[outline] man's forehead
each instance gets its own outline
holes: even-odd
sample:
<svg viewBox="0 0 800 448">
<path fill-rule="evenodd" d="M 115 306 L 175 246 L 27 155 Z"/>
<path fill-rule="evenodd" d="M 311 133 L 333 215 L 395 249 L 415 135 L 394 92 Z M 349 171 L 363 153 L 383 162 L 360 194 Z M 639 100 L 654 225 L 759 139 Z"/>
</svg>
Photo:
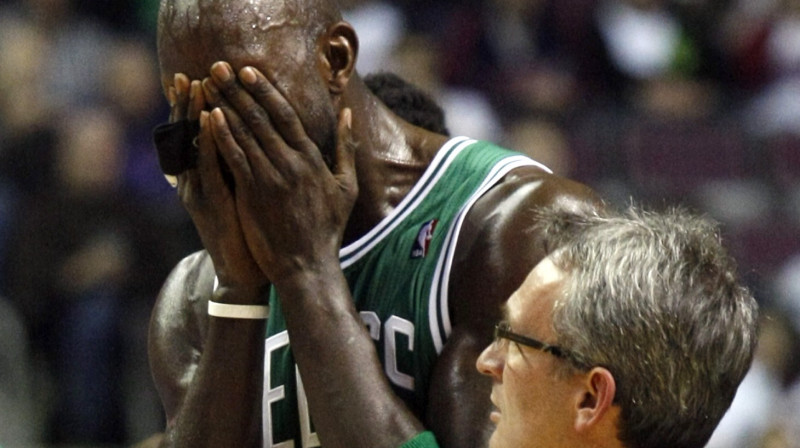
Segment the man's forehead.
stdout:
<svg viewBox="0 0 800 448">
<path fill-rule="evenodd" d="M 259 34 L 272 28 L 291 25 L 298 26 L 308 19 L 308 14 L 303 14 L 301 5 L 304 0 L 168 0 L 163 2 L 159 14 L 159 34 L 211 33 L 228 41 L 235 38 L 241 44 L 247 44 L 258 38 Z"/>
<path fill-rule="evenodd" d="M 527 320 L 531 316 L 539 316 L 544 312 L 548 314 L 552 311 L 552 306 L 555 299 L 560 292 L 567 274 L 555 264 L 550 258 L 546 257 L 534 267 L 522 284 L 512 295 L 503 307 L 502 311 L 505 319 L 511 321 Z"/>
<path fill-rule="evenodd" d="M 235 21 L 243 18 L 247 19 L 252 18 L 263 19 L 262 25 L 266 25 L 271 19 L 279 19 L 284 15 L 298 15 L 303 4 L 310 4 L 309 0 L 162 0 L 159 13 L 161 19 L 174 19 L 184 17 L 191 20 L 200 20 L 202 16 L 219 16 Z"/>
<path fill-rule="evenodd" d="M 259 61 L 281 59 L 277 53 L 284 52 L 297 56 L 299 39 L 295 32 L 304 25 L 297 14 L 293 14 L 292 2 L 285 2 L 250 0 L 239 0 L 231 2 L 183 0 L 176 0 L 162 7 L 159 25 L 159 57 L 163 78 L 170 78 L 173 73 L 179 72 L 187 74 L 191 78 L 199 78 L 207 75 L 210 65 L 219 60 L 229 61 L 234 67 L 253 65 L 260 69 L 266 68 Z"/>
</svg>

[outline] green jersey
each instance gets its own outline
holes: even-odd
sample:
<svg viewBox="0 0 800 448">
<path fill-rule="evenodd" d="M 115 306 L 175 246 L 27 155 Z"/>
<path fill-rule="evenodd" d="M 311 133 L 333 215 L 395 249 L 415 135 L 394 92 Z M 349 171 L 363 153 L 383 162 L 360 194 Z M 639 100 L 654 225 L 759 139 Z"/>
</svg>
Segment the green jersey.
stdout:
<svg viewBox="0 0 800 448">
<path fill-rule="evenodd" d="M 419 434 L 412 439 L 402 445 L 400 448 L 439 448 L 438 444 L 433 434 L 433 433 L 426 431 Z"/>
<path fill-rule="evenodd" d="M 386 375 L 396 393 L 418 416 L 426 406 L 429 379 L 436 360 L 451 330 L 448 308 L 448 286 L 450 270 L 461 226 L 472 205 L 511 170 L 523 166 L 542 166 L 527 157 L 487 143 L 461 137 L 450 140 L 442 147 L 421 178 L 396 208 L 374 228 L 358 240 L 340 250 L 340 260 L 356 306 L 374 342 Z M 299 447 L 307 448 L 321 446 L 313 428 L 301 380 L 290 349 L 289 340 L 279 301 L 273 292 L 270 301 L 271 312 L 267 326 L 263 405 L 264 447 Z"/>
</svg>

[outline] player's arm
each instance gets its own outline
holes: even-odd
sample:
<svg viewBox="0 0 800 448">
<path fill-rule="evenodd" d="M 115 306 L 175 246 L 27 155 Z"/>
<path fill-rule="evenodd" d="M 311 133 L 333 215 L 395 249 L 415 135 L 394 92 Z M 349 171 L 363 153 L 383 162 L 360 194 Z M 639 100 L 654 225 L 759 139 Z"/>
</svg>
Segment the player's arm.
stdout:
<svg viewBox="0 0 800 448">
<path fill-rule="evenodd" d="M 222 105 L 211 112 L 216 142 L 235 179 L 239 215 L 251 252 L 276 289 L 287 326 L 295 360 L 299 368 L 315 429 L 324 447 L 396 448 L 423 432 L 423 426 L 393 393 L 384 375 L 372 340 L 354 306 L 350 291 L 340 267 L 338 255 L 345 227 L 358 192 L 354 164 L 350 111 L 346 109 L 340 114 L 334 167 L 329 169 L 316 145 L 308 136 L 294 110 L 270 80 L 252 68 L 241 69 L 238 82 L 228 64 L 216 63 L 211 71 L 221 98 L 209 98 L 210 103 Z"/>
<path fill-rule="evenodd" d="M 167 420 L 165 433 L 161 446 L 201 447 L 206 446 L 257 446 L 260 442 L 260 399 L 263 365 L 263 336 L 265 331 L 263 321 L 209 318 L 206 313 L 208 300 L 213 288 L 214 272 L 210 257 L 203 251 L 188 257 L 179 263 L 168 278 L 159 296 L 152 315 L 149 334 L 149 357 L 153 377 L 164 407 Z"/>
<path fill-rule="evenodd" d="M 167 414 L 167 427 L 161 446 L 200 447 L 240 447 L 259 446 L 261 442 L 261 401 L 265 324 L 265 319 L 232 319 L 205 316 L 209 297 L 217 302 L 245 305 L 265 305 L 266 279 L 248 252 L 237 217 L 233 197 L 222 178 L 207 113 L 202 111 L 204 102 L 200 83 L 178 75 L 170 92 L 173 122 L 181 119 L 200 120 L 197 167 L 178 175 L 178 192 L 196 227 L 208 254 L 189 257 L 177 266 L 162 289 L 151 319 L 149 350 L 153 375 Z M 219 281 L 219 288 L 212 293 L 214 273 Z"/>
<path fill-rule="evenodd" d="M 442 447 L 484 447 L 493 427 L 489 420 L 491 381 L 476 370 L 476 360 L 485 347 L 490 343 L 493 326 L 500 318 L 500 306 L 519 286 L 533 267 L 544 257 L 546 250 L 539 235 L 532 233 L 531 228 L 536 218 L 536 210 L 544 206 L 559 206 L 567 208 L 602 206 L 593 192 L 583 185 L 533 169 L 517 169 L 477 202 L 467 217 L 458 244 L 450 281 L 449 302 L 453 330 L 436 364 L 431 381 L 425 426 L 433 430 Z"/>
</svg>

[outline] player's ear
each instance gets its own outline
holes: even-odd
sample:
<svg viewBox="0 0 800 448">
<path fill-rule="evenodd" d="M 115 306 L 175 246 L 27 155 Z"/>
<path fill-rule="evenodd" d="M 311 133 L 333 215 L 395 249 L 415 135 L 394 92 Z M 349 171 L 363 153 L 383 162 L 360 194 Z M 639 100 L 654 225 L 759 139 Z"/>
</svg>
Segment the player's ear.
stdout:
<svg viewBox="0 0 800 448">
<path fill-rule="evenodd" d="M 616 389 L 614 377 L 608 369 L 601 367 L 595 367 L 583 377 L 581 391 L 575 400 L 576 410 L 575 428 L 576 432 L 585 432 L 592 428 L 599 427 L 603 419 L 611 416 L 614 413 L 609 413 L 613 405 Z"/>
<path fill-rule="evenodd" d="M 323 47 L 320 56 L 325 78 L 332 94 L 339 94 L 343 92 L 355 71 L 358 48 L 358 38 L 351 25 L 345 22 L 338 22 L 330 27 L 325 34 L 322 43 Z"/>
</svg>

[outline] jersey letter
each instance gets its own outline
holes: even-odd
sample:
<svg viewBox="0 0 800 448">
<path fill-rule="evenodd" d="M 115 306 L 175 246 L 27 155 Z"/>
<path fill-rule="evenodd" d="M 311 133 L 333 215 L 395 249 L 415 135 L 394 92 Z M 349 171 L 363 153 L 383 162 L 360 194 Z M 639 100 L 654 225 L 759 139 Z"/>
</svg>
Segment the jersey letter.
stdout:
<svg viewBox="0 0 800 448">
<path fill-rule="evenodd" d="M 400 372 L 398 368 L 396 335 L 399 333 L 405 335 L 408 339 L 408 345 L 407 350 L 413 353 L 414 347 L 414 323 L 396 316 L 392 316 L 385 322 L 384 333 L 385 345 L 384 360 L 386 373 L 393 384 L 411 391 L 414 391 L 414 378 L 407 374 Z"/>
</svg>

